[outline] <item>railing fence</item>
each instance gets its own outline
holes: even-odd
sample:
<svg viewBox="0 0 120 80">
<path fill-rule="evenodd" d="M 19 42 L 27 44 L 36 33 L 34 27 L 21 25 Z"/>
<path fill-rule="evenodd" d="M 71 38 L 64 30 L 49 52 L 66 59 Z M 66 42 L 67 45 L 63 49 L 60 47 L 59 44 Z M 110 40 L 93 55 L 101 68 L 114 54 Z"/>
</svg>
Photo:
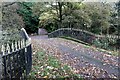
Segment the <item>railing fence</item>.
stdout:
<svg viewBox="0 0 120 80">
<path fill-rule="evenodd" d="M 12 80 L 14 78 L 20 79 L 19 80 L 24 78 L 24 80 L 29 73 L 32 67 L 32 54 L 31 41 L 26 39 L 22 39 L 18 41 L 9 42 L 11 43 L 6 43 L 2 44 L 2 47 L 0 52 L 1 58 L 0 60 L 2 65 L 0 67 L 2 70 L 0 74 L 1 78 L 1 79 L 5 80 L 9 79 Z"/>
</svg>

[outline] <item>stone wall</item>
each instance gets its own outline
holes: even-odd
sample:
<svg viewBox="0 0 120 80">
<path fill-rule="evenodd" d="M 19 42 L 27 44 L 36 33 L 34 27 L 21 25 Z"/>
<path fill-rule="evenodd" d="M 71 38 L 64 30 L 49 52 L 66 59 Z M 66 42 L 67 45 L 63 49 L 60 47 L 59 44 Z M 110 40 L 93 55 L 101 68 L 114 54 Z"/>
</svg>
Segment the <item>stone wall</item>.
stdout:
<svg viewBox="0 0 120 80">
<path fill-rule="evenodd" d="M 57 30 L 51 33 L 50 32 L 48 36 L 51 37 L 55 37 L 66 36 L 74 38 L 88 43 L 92 43 L 92 40 L 96 39 L 95 38 L 95 36 L 91 33 L 90 33 L 80 30 L 67 28 L 64 28 Z"/>
<path fill-rule="evenodd" d="M 53 32 L 48 34 L 48 37 L 52 38 L 53 37 L 59 37 L 63 36 L 70 37 L 77 39 L 90 44 L 93 45 L 97 45 L 99 47 L 104 48 L 108 48 L 112 46 L 116 46 L 115 47 L 119 46 L 118 43 L 119 42 L 115 42 L 120 40 L 120 37 L 118 36 L 104 35 L 97 35 L 87 31 L 75 29 L 67 28 L 62 28 L 60 29 L 59 29 Z"/>
</svg>

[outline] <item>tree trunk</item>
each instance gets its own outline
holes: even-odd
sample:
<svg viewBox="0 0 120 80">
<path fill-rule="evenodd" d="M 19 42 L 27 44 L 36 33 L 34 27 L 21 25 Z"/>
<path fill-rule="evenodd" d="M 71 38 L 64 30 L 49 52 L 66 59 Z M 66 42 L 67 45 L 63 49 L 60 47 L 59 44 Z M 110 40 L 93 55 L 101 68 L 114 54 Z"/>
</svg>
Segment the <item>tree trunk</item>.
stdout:
<svg viewBox="0 0 120 80">
<path fill-rule="evenodd" d="M 62 2 L 58 2 L 59 10 L 59 20 L 61 24 L 62 22 Z"/>
</svg>

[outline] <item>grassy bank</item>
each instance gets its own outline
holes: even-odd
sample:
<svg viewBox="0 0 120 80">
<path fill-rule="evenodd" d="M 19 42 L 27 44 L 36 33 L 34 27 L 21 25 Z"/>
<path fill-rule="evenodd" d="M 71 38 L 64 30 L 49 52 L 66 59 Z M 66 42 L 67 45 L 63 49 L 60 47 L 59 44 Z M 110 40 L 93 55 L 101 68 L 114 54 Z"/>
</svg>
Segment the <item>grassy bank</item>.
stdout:
<svg viewBox="0 0 120 80">
<path fill-rule="evenodd" d="M 59 37 L 61 38 L 74 41 L 80 43 L 85 47 L 87 48 L 91 48 L 98 51 L 106 53 L 111 55 L 118 56 L 119 51 L 118 53 L 118 51 L 107 50 L 100 48 L 94 46 L 80 40 L 70 37 L 62 36 L 63 37 Z"/>
<path fill-rule="evenodd" d="M 52 80 L 54 79 L 57 80 L 55 79 L 60 80 L 74 80 L 72 79 L 77 80 L 81 80 L 79 75 L 73 73 L 71 67 L 68 66 L 63 64 L 54 57 L 50 55 L 49 55 L 44 52 L 38 51 L 40 52 L 38 52 L 34 54 L 33 55 L 33 63 L 32 70 L 29 76 L 29 79 L 34 80 L 32 79 L 41 78 L 50 79 Z"/>
</svg>

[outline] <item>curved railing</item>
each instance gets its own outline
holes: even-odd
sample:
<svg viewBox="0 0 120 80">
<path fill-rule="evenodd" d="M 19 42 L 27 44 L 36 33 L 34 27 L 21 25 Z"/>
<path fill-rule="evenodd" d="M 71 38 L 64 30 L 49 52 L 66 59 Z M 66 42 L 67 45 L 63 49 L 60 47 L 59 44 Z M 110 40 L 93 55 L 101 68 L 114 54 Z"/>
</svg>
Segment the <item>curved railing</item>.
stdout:
<svg viewBox="0 0 120 80">
<path fill-rule="evenodd" d="M 54 37 L 67 36 L 68 36 L 78 39 L 85 41 L 85 42 L 94 37 L 95 38 L 104 38 L 104 37 L 116 39 L 120 39 L 120 37 L 119 36 L 105 35 L 97 35 L 87 31 L 78 29 L 66 28 L 63 28 L 56 30 L 48 34 L 48 35 L 50 38 Z"/>
<path fill-rule="evenodd" d="M 25 78 L 29 73 L 31 69 L 32 65 L 32 50 L 31 43 L 30 39 L 25 39 L 24 37 L 22 38 L 24 39 L 18 40 L 20 41 L 15 41 L 10 43 L 6 43 L 2 45 L 2 48 L 0 52 L 0 61 L 2 65 L 0 65 L 0 67 L 2 70 L 2 72 L 0 74 L 1 78 L 6 79 L 13 79 L 11 78 L 21 79 Z M 21 32 L 25 34 L 24 36 L 25 36 L 27 35 L 25 31 L 23 29 L 23 32 Z M 22 33 L 22 36 L 24 35 Z"/>
<path fill-rule="evenodd" d="M 87 31 L 78 29 L 66 28 L 63 28 L 56 30 L 48 34 L 48 37 L 52 38 L 55 37 L 59 37 L 63 36 L 70 37 L 80 40 L 87 43 L 92 44 L 94 43 L 96 39 L 98 39 L 102 41 L 104 40 L 105 42 L 105 39 L 109 39 L 109 42 L 111 40 L 112 42 L 112 40 L 116 41 L 114 40 L 118 41 L 117 44 L 120 43 L 120 37 L 119 36 L 105 35 L 97 35 Z M 104 48 L 104 45 L 103 46 Z"/>
</svg>

